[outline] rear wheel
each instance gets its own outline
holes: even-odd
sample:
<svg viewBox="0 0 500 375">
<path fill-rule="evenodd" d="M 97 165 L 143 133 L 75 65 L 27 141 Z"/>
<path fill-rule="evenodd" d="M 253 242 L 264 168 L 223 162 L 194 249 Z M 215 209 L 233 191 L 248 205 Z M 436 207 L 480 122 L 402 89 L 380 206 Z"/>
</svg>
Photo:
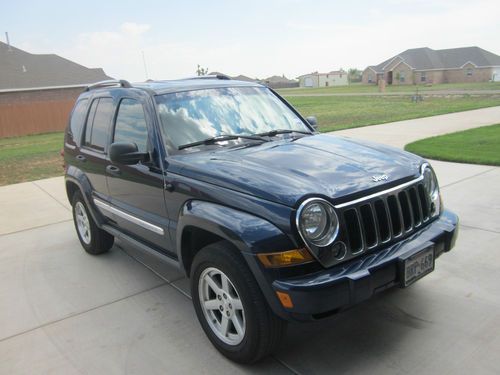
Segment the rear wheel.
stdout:
<svg viewBox="0 0 500 375">
<path fill-rule="evenodd" d="M 196 255 L 191 268 L 191 290 L 193 303 L 199 320 L 203 329 L 214 346 L 224 355 L 230 359 L 242 363 L 252 363 L 271 353 L 278 346 L 286 329 L 286 322 L 280 319 L 271 311 L 254 278 L 238 251 L 226 242 L 219 242 L 206 246 Z"/>
<path fill-rule="evenodd" d="M 76 191 L 73 196 L 72 202 L 73 210 L 73 218 L 77 234 L 81 244 L 87 253 L 94 255 L 97 255 L 108 251 L 113 245 L 114 241 L 114 237 L 100 228 L 98 228 L 93 219 L 82 196 L 80 191 Z"/>
</svg>

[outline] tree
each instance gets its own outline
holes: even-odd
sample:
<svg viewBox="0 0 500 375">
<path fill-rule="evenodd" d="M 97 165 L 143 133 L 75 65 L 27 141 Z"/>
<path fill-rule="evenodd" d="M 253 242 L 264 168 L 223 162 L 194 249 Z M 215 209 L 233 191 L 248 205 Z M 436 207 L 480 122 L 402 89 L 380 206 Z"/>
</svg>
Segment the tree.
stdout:
<svg viewBox="0 0 500 375">
<path fill-rule="evenodd" d="M 208 74 L 208 68 L 205 68 L 201 67 L 198 63 L 197 68 L 197 72 L 196 70 L 197 76 L 203 76 Z"/>
<path fill-rule="evenodd" d="M 360 82 L 361 82 L 362 78 L 362 73 L 359 69 L 355 68 L 352 68 L 348 69 L 348 79 L 349 83 Z"/>
</svg>

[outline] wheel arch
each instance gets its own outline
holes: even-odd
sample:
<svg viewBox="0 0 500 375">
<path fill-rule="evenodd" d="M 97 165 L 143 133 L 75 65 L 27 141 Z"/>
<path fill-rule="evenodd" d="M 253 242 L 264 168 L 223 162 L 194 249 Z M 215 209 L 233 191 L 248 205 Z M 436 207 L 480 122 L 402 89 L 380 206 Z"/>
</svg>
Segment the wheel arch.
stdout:
<svg viewBox="0 0 500 375">
<path fill-rule="evenodd" d="M 86 176 L 78 169 L 70 165 L 67 172 L 65 177 L 65 181 L 66 193 L 70 204 L 72 204 L 73 197 L 76 191 L 80 191 L 82 195 L 86 205 L 89 211 L 99 229 L 104 221 L 102 216 L 93 203 L 92 198 L 92 188 L 90 182 Z"/>
</svg>

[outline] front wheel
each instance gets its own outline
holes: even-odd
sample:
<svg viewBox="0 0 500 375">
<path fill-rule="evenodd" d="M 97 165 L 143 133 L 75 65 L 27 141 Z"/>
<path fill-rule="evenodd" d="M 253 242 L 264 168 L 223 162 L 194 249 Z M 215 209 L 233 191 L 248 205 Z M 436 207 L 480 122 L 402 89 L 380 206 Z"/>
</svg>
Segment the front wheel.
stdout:
<svg viewBox="0 0 500 375">
<path fill-rule="evenodd" d="M 203 248 L 195 257 L 191 270 L 191 290 L 193 303 L 201 326 L 214 346 L 224 355 L 230 359 L 242 363 L 252 363 L 271 353 L 278 345 L 286 329 L 286 322 L 280 319 L 271 311 L 254 278 L 238 251 L 226 242 L 218 242 Z"/>
</svg>

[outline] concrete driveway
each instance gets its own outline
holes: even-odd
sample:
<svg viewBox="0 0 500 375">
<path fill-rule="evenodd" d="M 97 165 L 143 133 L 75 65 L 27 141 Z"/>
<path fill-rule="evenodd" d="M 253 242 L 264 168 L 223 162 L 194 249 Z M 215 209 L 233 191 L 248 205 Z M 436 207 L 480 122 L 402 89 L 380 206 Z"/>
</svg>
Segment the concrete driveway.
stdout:
<svg viewBox="0 0 500 375">
<path fill-rule="evenodd" d="M 108 254 L 96 257 L 85 254 L 77 240 L 61 177 L 7 186 L 0 189 L 0 373 L 108 374 L 213 373 L 287 373 L 454 374 L 459 373 L 500 374 L 500 253 L 498 245 L 500 241 L 500 168 L 440 162 L 433 162 L 441 182 L 445 205 L 459 213 L 461 220 L 459 240 L 455 249 L 438 260 L 434 272 L 406 290 L 396 289 L 390 290 L 365 303 L 325 321 L 301 325 L 291 325 L 283 345 L 275 355 L 252 367 L 239 366 L 228 361 L 214 350 L 200 328 L 190 301 L 187 280 L 177 271 L 118 243 Z M 395 145 L 395 140 L 406 139 L 418 122 L 409 127 L 384 124 L 375 135 L 376 140 Z M 361 128 L 342 134 L 360 136 Z M 374 127 L 364 128 L 370 138 Z"/>
</svg>

